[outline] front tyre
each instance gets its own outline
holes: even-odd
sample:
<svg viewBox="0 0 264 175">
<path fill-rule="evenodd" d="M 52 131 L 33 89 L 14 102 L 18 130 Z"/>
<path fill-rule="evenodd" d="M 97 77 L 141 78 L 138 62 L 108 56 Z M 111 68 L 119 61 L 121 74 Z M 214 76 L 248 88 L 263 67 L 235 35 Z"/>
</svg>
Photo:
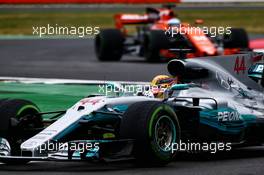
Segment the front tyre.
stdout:
<svg viewBox="0 0 264 175">
<path fill-rule="evenodd" d="M 152 30 L 145 36 L 144 43 L 144 53 L 146 61 L 151 62 L 159 62 L 162 60 L 161 57 L 160 53 L 161 49 L 168 49 L 170 44 L 169 45 L 169 40 L 167 36 L 163 33 L 165 32 L 161 30 Z"/>
<path fill-rule="evenodd" d="M 0 154 L 3 156 L 21 156 L 21 152 L 20 145 L 26 140 L 37 134 L 40 128 L 43 128 L 42 118 L 39 114 L 39 109 L 36 105 L 31 102 L 26 100 L 16 99 L 9 99 L 5 100 L 1 103 L 0 110 L 0 115 L 1 119 L 0 126 L 0 137 L 2 145 L 1 146 L 8 149 L 0 150 Z M 28 162 L 24 160 L 7 160 L 2 163 L 13 164 L 24 164 Z"/>
<path fill-rule="evenodd" d="M 136 159 L 137 163 L 141 165 L 162 166 L 167 164 L 172 161 L 176 153 L 171 150 L 172 143 L 178 143 L 180 139 L 180 128 L 177 116 L 172 108 L 168 105 L 161 102 L 153 101 L 146 101 L 144 102 L 138 102 L 131 105 L 125 113 L 122 119 L 120 126 L 120 134 L 121 138 L 130 139 L 134 139 L 133 155 Z"/>
<path fill-rule="evenodd" d="M 99 34 L 95 36 L 95 50 L 97 58 L 101 61 L 118 61 L 121 59 L 123 52 L 123 45 L 124 39 L 123 35 L 121 31 L 117 29 L 103 29 L 105 30 L 101 30 Z"/>
</svg>

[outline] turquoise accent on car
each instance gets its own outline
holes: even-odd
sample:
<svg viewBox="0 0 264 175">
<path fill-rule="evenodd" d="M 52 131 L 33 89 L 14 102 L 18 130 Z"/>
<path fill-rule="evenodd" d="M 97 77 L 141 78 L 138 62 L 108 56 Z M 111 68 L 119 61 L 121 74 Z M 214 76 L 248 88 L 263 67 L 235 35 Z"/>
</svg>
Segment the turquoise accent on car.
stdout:
<svg viewBox="0 0 264 175">
<path fill-rule="evenodd" d="M 248 72 L 248 76 L 253 78 L 262 79 L 264 67 L 264 63 L 258 63 L 256 64 L 251 67 L 250 68 Z"/>
<path fill-rule="evenodd" d="M 88 151 L 85 156 L 87 158 L 98 158 L 100 157 L 99 153 L 100 145 L 98 149 L 94 148 Z M 74 142 L 80 143 L 78 142 L 87 143 L 109 143 L 114 141 L 112 140 L 79 140 L 77 141 L 73 141 L 70 143 L 76 143 Z M 80 153 L 81 155 L 80 151 L 76 151 L 73 153 L 73 157 L 79 157 L 81 156 Z"/>
<path fill-rule="evenodd" d="M 88 150 L 90 151 L 86 153 L 86 158 L 99 158 L 100 157 L 99 154 L 99 149 L 93 148 L 92 150 Z"/>
<path fill-rule="evenodd" d="M 257 117 L 254 115 L 248 114 L 246 115 L 241 115 L 241 119 L 242 117 L 244 121 L 248 124 L 252 123 L 256 123 L 256 121 Z"/>
<path fill-rule="evenodd" d="M 118 105 L 116 106 L 115 106 L 112 108 L 120 112 L 124 112 L 128 109 L 128 105 Z"/>
<path fill-rule="evenodd" d="M 82 117 L 80 120 L 86 120 L 87 122 L 92 121 L 109 121 L 116 120 L 117 116 L 113 114 L 108 114 L 109 117 L 106 117 L 106 114 L 96 113 L 88 115 Z M 77 122 L 76 122 L 72 124 L 62 132 L 57 135 L 57 136 L 52 139 L 56 141 L 57 141 L 69 133 L 70 133 L 74 130 L 80 126 L 80 124 L 78 120 Z M 107 112 L 106 109 L 102 108 L 104 109 L 101 110 Z"/>
<path fill-rule="evenodd" d="M 241 115 L 237 113 L 237 111 L 231 108 L 220 108 L 222 109 L 214 110 L 206 110 L 200 111 L 200 123 L 217 129 L 227 134 L 237 134 L 243 131 L 248 125 L 255 124 L 256 122 L 256 116 L 252 115 Z M 234 112 L 238 114 L 239 116 L 239 120 L 225 121 L 219 121 L 219 112 Z"/>
<path fill-rule="evenodd" d="M 254 78 L 262 79 L 262 75 L 260 74 L 251 74 L 247 76 Z"/>
<path fill-rule="evenodd" d="M 176 84 L 172 86 L 171 89 L 172 90 L 176 90 L 174 91 L 179 90 L 186 90 L 190 88 L 190 85 L 188 84 Z"/>
</svg>

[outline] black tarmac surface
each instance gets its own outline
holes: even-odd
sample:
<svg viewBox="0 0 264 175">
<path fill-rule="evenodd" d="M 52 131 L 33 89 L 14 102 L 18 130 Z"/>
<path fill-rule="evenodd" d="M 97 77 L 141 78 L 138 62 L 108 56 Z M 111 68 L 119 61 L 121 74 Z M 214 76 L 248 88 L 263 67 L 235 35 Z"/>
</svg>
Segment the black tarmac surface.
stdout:
<svg viewBox="0 0 264 175">
<path fill-rule="evenodd" d="M 0 76 L 13 76 L 43 78 L 64 78 L 77 79 L 100 80 L 112 80 L 135 81 L 149 81 L 152 77 L 158 73 L 166 73 L 166 64 L 157 63 L 153 64 L 145 63 L 143 58 L 128 56 L 124 56 L 121 62 L 98 62 L 95 56 L 93 44 L 93 39 L 37 39 L 27 40 L 21 39 L 19 40 L 0 40 Z"/>
</svg>

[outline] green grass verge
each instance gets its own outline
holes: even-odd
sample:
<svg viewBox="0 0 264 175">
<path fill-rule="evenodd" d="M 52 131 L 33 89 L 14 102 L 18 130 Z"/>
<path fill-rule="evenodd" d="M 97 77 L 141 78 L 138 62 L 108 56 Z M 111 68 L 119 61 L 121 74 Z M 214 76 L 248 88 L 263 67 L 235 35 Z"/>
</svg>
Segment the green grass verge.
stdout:
<svg viewBox="0 0 264 175">
<path fill-rule="evenodd" d="M 0 12 L 0 35 L 32 35 L 32 26 L 47 26 L 47 24 L 53 25 L 55 26 L 57 24 L 61 26 L 97 26 L 101 28 L 106 28 L 114 26 L 113 15 L 116 13 L 121 13 L 123 12 L 130 13 L 126 10 L 119 10 L 114 9 L 107 11 L 100 11 L 90 10 L 86 12 L 82 11 L 83 12 L 38 12 L 34 11 L 30 12 L 26 12 L 4 11 Z M 222 26 L 241 27 L 245 28 L 248 32 L 253 33 L 264 33 L 264 24 L 262 20 L 264 16 L 263 10 L 250 10 L 238 9 L 234 10 L 230 9 L 226 9 L 222 10 L 181 10 L 177 11 L 180 19 L 184 22 L 193 23 L 195 19 L 200 18 L 205 20 L 204 26 Z M 143 12 L 134 9 L 130 12 L 137 13 Z"/>
<path fill-rule="evenodd" d="M 0 83 L 0 99 L 5 98 L 9 98 L 24 99 L 32 101 L 34 103 L 43 111 L 65 110 L 73 105 L 78 101 L 83 98 L 91 94 L 98 93 L 99 89 L 98 85 L 60 85 L 56 84 L 52 85 L 40 84 L 34 84 L 12 83 Z"/>
</svg>

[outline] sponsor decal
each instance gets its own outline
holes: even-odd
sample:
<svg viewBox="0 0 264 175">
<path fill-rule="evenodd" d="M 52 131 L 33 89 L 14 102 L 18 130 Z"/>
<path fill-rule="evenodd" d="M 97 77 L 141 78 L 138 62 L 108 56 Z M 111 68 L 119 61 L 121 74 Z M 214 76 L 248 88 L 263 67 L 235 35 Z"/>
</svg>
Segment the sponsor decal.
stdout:
<svg viewBox="0 0 264 175">
<path fill-rule="evenodd" d="M 148 16 L 142 15 L 136 15 L 130 14 L 132 15 L 126 14 L 125 14 L 121 16 L 121 19 L 124 20 L 147 20 L 148 18 Z"/>
<path fill-rule="evenodd" d="M 218 121 L 226 122 L 235 121 L 239 121 L 240 119 L 239 114 L 237 112 L 233 111 L 232 112 L 228 111 L 224 111 L 222 112 L 218 112 Z"/>
<path fill-rule="evenodd" d="M 225 143 L 223 142 L 213 142 L 209 143 L 205 142 L 188 142 L 190 141 L 184 142 L 180 140 L 179 143 L 173 143 L 166 145 L 166 147 L 165 149 L 172 152 L 172 153 L 180 151 L 182 152 L 195 153 L 204 152 L 208 152 L 212 154 L 214 154 L 219 151 L 229 151 L 232 149 L 231 144 L 230 142 Z"/>
<path fill-rule="evenodd" d="M 84 99 L 83 99 L 79 102 L 83 105 L 88 104 L 95 105 L 99 103 L 102 99 L 100 98 L 86 98 Z"/>
<path fill-rule="evenodd" d="M 50 142 L 48 140 L 47 144 L 44 144 L 37 148 L 37 151 L 38 149 L 39 153 L 48 152 L 58 152 L 67 150 L 70 151 L 77 151 L 82 154 L 83 153 L 96 150 L 97 151 L 99 151 L 99 142 L 72 142 L 68 143 Z"/>
</svg>

